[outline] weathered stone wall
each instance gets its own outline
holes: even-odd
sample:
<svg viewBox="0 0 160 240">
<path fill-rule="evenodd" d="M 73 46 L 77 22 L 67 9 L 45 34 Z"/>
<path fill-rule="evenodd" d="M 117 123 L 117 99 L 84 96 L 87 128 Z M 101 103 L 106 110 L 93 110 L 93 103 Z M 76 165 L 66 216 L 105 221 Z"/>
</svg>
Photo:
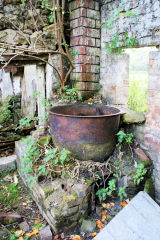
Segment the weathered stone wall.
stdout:
<svg viewBox="0 0 160 240">
<path fill-rule="evenodd" d="M 160 19 L 160 1 L 156 0 L 142 0 L 138 1 L 132 0 L 104 0 L 101 9 L 101 25 L 105 23 L 108 19 L 112 17 L 116 10 L 121 6 L 122 8 L 119 19 L 112 23 L 114 29 L 110 30 L 106 27 L 101 29 L 101 54 L 100 63 L 101 67 L 100 72 L 100 76 L 102 87 L 102 92 L 109 102 L 119 104 L 127 104 L 128 80 L 129 74 L 128 76 L 129 64 L 129 58 L 125 57 L 124 55 L 120 56 L 115 56 L 107 55 L 107 51 L 104 48 L 107 42 L 111 41 L 113 33 L 118 32 L 120 33 L 120 39 L 123 34 L 128 33 L 128 37 L 133 37 L 137 39 L 139 47 L 144 46 L 155 46 L 160 45 L 160 25 L 159 27 Z M 136 17 L 125 17 L 126 11 L 130 11 L 136 14 Z"/>
<path fill-rule="evenodd" d="M 23 46 L 25 49 L 29 46 L 36 48 L 44 48 L 44 45 L 40 39 L 41 38 L 37 39 L 40 33 L 43 37 L 49 49 L 55 49 L 55 41 L 53 40 L 54 34 L 54 25 L 49 23 L 49 17 L 48 19 L 49 12 L 46 8 L 41 8 L 41 1 L 34 0 L 35 8 L 31 10 L 29 3 L 22 4 L 21 0 L 13 0 L 15 1 L 7 0 L 1 0 L 0 3 L 0 43 L 6 43 L 14 45 Z M 50 25 L 46 27 L 43 25 Z M 37 30 L 38 25 L 39 33 Z"/>
<path fill-rule="evenodd" d="M 37 0 L 33 0 L 33 8 L 27 0 L 23 5 L 21 0 L 0 0 L 0 43 L 8 44 L 10 46 L 19 47 L 23 47 L 24 49 L 31 48 L 35 50 L 46 49 L 47 45 L 47 49 L 56 50 L 56 43 L 55 39 L 54 24 L 49 23 L 49 10 L 41 7 L 42 1 Z M 58 77 L 53 68 L 49 64 L 45 64 L 30 57 L 25 58 L 21 56 L 17 56 L 17 58 L 10 62 L 10 63 L 5 70 L 0 70 L 0 99 L 5 99 L 9 96 L 21 94 L 22 112 L 24 116 L 33 116 L 36 111 L 36 104 L 38 107 L 38 116 L 42 116 L 44 113 L 44 108 L 41 103 L 44 98 L 50 99 L 55 89 L 60 88 L 60 82 Z M 17 50 L 7 49 L 5 60 L 10 59 Z M 55 55 L 51 57 L 57 67 L 60 61 L 59 56 Z M 40 91 L 41 95 L 36 103 L 34 95 L 34 91 Z M 50 7 L 54 2 L 49 0 Z M 47 54 L 44 59 L 47 61 Z M 0 62 L 4 59 L 5 58 L 1 58 Z M 3 44 L 2 47 L 1 51 L 3 51 Z"/>
<path fill-rule="evenodd" d="M 128 92 L 129 76 L 129 55 L 125 54 L 113 55 L 105 54 L 107 53 L 102 51 L 101 58 L 101 74 L 100 83 L 102 87 L 101 92 L 103 96 L 106 100 L 108 104 L 120 104 L 127 105 Z"/>
<path fill-rule="evenodd" d="M 104 0 L 101 9 L 101 24 L 104 24 L 108 18 L 110 18 L 116 8 L 123 2 L 124 6 L 119 18 L 114 25 L 116 27 L 111 30 L 104 28 L 101 29 L 101 69 L 100 74 L 102 86 L 102 92 L 109 102 L 119 104 L 127 104 L 128 68 L 129 62 L 129 58 L 123 54 L 113 56 L 107 54 L 104 48 L 107 42 L 111 40 L 111 34 L 118 31 L 123 34 L 128 33 L 130 37 L 135 37 L 138 41 L 137 47 L 150 46 L 160 46 L 160 1 L 156 0 L 139 0 L 141 1 L 127 0 L 116 1 L 108 0 Z M 142 148 L 145 150 L 152 160 L 154 168 L 153 175 L 155 183 L 156 196 L 156 200 L 160 202 L 160 142 L 159 138 L 160 134 L 160 95 L 160 51 L 156 51 L 154 52 L 150 52 L 149 61 L 149 72 L 148 95 L 148 112 L 146 115 L 146 124 L 135 127 L 135 134 L 140 143 Z M 125 17 L 125 13 L 127 10 L 136 11 L 137 16 L 135 18 L 131 17 Z"/>
<path fill-rule="evenodd" d="M 99 79 L 99 66 L 100 58 L 99 60 L 100 46 L 100 16 L 99 1 L 92 0 L 88 1 L 89 0 L 82 0 L 78 1 L 74 0 L 70 2 L 70 9 L 72 12 L 70 16 L 71 36 L 70 43 L 72 50 L 76 51 L 76 55 L 74 59 L 75 68 L 71 76 L 71 79 L 74 87 L 77 87 L 80 93 L 84 96 L 92 96 L 97 90 Z"/>
<path fill-rule="evenodd" d="M 12 96 L 17 95 L 21 95 L 21 104 L 22 116 L 33 116 L 37 113 L 39 117 L 44 117 L 45 109 L 43 103 L 43 99 L 52 99 L 55 91 L 60 88 L 60 81 L 54 69 L 48 64 L 43 64 L 35 63 L 29 64 L 29 61 L 28 64 L 23 64 L 25 65 L 20 67 L 21 71 L 17 70 L 20 69 L 15 67 L 9 68 L 12 72 L 7 72 L 4 70 L 0 70 L 0 99 L 4 100 Z M 59 64 L 59 56 L 57 55 L 52 56 L 58 67 Z M 35 97 L 35 92 L 39 92 L 41 94 Z M 13 69 L 17 71 L 13 74 Z"/>
<path fill-rule="evenodd" d="M 160 51 L 153 51 L 155 52 L 150 52 L 149 69 L 149 74 L 148 95 L 148 111 L 146 115 L 146 124 L 136 125 L 133 126 L 134 132 L 135 137 L 137 138 L 140 144 L 140 145 L 152 160 L 154 169 L 153 170 L 153 177 L 155 184 L 155 195 L 156 199 L 160 204 L 160 137 L 159 139 L 160 133 L 160 83 L 159 78 L 160 80 Z"/>
<path fill-rule="evenodd" d="M 122 9 L 122 13 L 121 11 L 120 17 L 114 24 L 115 28 L 111 31 L 106 28 L 102 28 L 102 39 L 101 37 L 102 43 L 102 47 L 104 46 L 106 42 L 110 41 L 111 37 L 111 33 L 116 32 L 120 32 L 121 34 L 126 33 L 130 34 L 128 35 L 134 37 L 138 40 L 138 45 L 141 46 L 148 46 L 159 45 L 160 43 L 160 28 L 159 24 L 160 20 L 160 1 L 158 0 L 141 0 L 137 1 L 133 0 L 120 0 L 122 1 L 116 0 L 106 0 L 108 1 L 103 1 L 105 2 L 101 8 L 101 24 L 104 24 L 108 18 L 109 18 L 114 15 L 113 14 L 114 10 L 118 9 L 121 3 Z M 131 12 L 136 14 L 136 17 L 125 17 L 125 12 L 127 11 L 130 10 Z"/>
</svg>

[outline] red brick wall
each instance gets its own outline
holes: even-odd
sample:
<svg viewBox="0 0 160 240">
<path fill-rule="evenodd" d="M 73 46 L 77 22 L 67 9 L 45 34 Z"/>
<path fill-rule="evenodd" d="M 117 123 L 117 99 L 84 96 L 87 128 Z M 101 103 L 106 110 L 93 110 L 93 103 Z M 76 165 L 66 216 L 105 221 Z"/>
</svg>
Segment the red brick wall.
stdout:
<svg viewBox="0 0 160 240">
<path fill-rule="evenodd" d="M 74 50 L 76 54 L 74 58 L 75 69 L 71 75 L 72 84 L 75 88 L 76 86 L 81 94 L 82 95 L 88 97 L 92 96 L 97 90 L 99 79 L 99 69 L 100 59 L 99 55 L 100 51 L 100 17 L 99 2 L 94 0 L 74 0 L 70 2 L 70 7 L 71 15 L 70 13 L 71 38 L 70 45 L 73 51 Z"/>
<path fill-rule="evenodd" d="M 144 142 L 147 147 L 153 161 L 154 169 L 155 188 L 156 190 L 156 197 L 160 203 L 160 51 L 153 51 L 155 52 L 150 52 L 149 67 L 149 73 L 148 94 L 148 106 L 149 104 L 148 112 L 146 116 L 146 121 L 144 133 Z"/>
</svg>

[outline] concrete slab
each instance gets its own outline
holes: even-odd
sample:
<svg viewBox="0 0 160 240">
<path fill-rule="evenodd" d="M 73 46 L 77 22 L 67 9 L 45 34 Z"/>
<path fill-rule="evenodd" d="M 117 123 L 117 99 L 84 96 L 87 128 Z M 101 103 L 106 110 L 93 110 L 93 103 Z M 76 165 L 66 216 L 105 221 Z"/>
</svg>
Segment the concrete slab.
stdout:
<svg viewBox="0 0 160 240">
<path fill-rule="evenodd" d="M 160 208 L 158 204 L 145 192 L 139 192 L 130 202 L 127 206 L 122 209 L 104 229 L 93 239 L 97 240 L 160 240 Z"/>
<path fill-rule="evenodd" d="M 4 171 L 8 171 L 15 170 L 16 168 L 16 162 L 17 156 L 15 155 L 11 155 L 7 157 L 4 157 L 0 158 L 0 172 Z"/>
</svg>

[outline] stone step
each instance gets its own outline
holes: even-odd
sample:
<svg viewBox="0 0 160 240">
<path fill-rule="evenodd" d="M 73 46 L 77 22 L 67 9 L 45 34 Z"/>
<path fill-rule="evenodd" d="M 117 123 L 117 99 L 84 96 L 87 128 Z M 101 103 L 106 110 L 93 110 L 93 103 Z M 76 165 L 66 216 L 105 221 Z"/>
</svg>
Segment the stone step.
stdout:
<svg viewBox="0 0 160 240">
<path fill-rule="evenodd" d="M 131 200 L 129 204 L 120 211 L 113 219 L 95 238 L 95 240 L 159 240 L 160 238 L 160 208 L 156 202 L 145 192 L 141 191 Z"/>
<path fill-rule="evenodd" d="M 12 171 L 16 169 L 16 162 L 17 156 L 15 155 L 11 155 L 9 156 L 0 158 L 0 172 L 5 171 Z"/>
</svg>

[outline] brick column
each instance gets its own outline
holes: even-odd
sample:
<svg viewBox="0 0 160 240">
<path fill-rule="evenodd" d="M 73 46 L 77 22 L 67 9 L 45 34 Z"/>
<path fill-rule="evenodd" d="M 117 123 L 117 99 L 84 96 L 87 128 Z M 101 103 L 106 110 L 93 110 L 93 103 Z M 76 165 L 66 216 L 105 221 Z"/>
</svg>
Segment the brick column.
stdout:
<svg viewBox="0 0 160 240">
<path fill-rule="evenodd" d="M 146 124 L 144 138 L 144 142 L 147 147 L 148 145 L 148 150 L 151 156 L 152 161 L 153 159 L 154 171 L 155 188 L 156 192 L 156 201 L 157 199 L 160 204 L 160 51 L 153 51 L 155 52 L 150 52 L 149 67 L 149 73 L 148 94 L 148 112 L 146 116 Z"/>
<path fill-rule="evenodd" d="M 92 0 L 74 0 L 70 2 L 70 9 L 71 13 L 70 16 L 71 36 L 71 40 L 70 45 L 72 50 L 76 52 L 76 55 L 74 59 L 75 69 L 71 75 L 71 79 L 73 86 L 78 88 L 80 94 L 85 97 L 89 97 L 93 95 L 97 90 L 99 79 L 99 68 L 100 60 L 99 56 L 100 52 L 100 17 L 99 2 Z"/>
</svg>

